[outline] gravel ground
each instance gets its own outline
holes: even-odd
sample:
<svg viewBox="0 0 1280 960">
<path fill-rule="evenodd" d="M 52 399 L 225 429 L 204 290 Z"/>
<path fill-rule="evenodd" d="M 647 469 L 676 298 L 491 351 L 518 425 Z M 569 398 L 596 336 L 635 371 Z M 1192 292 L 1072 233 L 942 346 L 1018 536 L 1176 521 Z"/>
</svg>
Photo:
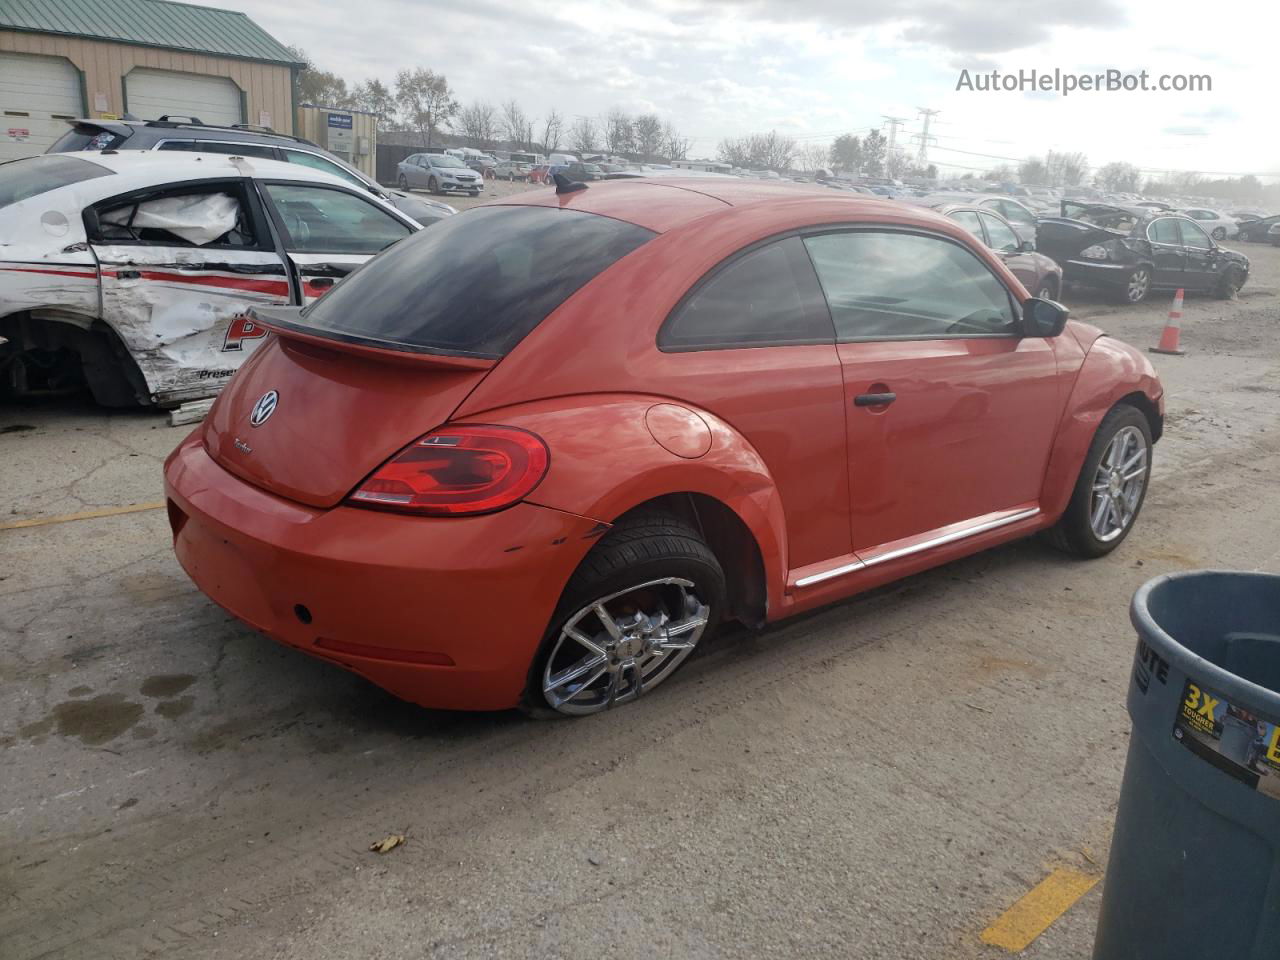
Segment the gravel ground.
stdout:
<svg viewBox="0 0 1280 960">
<path fill-rule="evenodd" d="M 1129 729 L 1122 702 L 1134 643 L 1126 606 L 1135 587 L 1161 572 L 1203 566 L 1280 570 L 1275 476 L 1280 469 L 1280 249 L 1246 245 L 1256 272 L 1240 300 L 1188 299 L 1182 327 L 1188 356 L 1155 358 L 1168 390 L 1169 420 L 1142 520 L 1120 551 L 1095 563 L 1072 562 L 1033 541 L 1009 545 L 758 633 L 727 632 L 659 691 L 628 708 L 582 722 L 532 722 L 514 714 L 451 715 L 407 707 L 355 677 L 275 645 L 240 626 L 193 589 L 174 560 L 162 509 L 0 531 L 0 949 L 5 960 L 54 957 L 339 958 L 816 957 L 975 960 L 1002 955 L 978 941 L 979 931 L 1056 866 L 1102 871 Z M 78 401 L 0 408 L 0 523 L 159 500 L 161 460 L 184 434 L 150 412 L 105 412 Z M 1076 313 L 1143 347 L 1156 342 L 1170 298 L 1122 309 L 1078 290 L 1066 296 Z M 1097 888 L 1025 952 L 1038 960 L 1077 960 L 1090 952 Z M 368 844 L 396 832 L 409 840 L 383 857 L 367 852 Z"/>
</svg>

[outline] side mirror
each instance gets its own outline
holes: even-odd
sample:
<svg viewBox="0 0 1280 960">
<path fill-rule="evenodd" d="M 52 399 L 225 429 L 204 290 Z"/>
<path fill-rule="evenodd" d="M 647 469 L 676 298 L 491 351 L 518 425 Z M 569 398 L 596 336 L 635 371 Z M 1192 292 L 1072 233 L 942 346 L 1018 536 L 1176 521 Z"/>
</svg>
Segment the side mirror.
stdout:
<svg viewBox="0 0 1280 960">
<path fill-rule="evenodd" d="M 1023 323 L 1025 335 L 1038 338 L 1052 338 L 1061 334 L 1069 317 L 1069 310 L 1061 304 L 1051 300 L 1033 297 L 1026 300 L 1023 305 Z"/>
<path fill-rule="evenodd" d="M 1019 248 L 1019 252 L 1026 253 L 1030 253 L 1036 251 L 1036 243 L 1032 240 L 1023 240 Z"/>
</svg>

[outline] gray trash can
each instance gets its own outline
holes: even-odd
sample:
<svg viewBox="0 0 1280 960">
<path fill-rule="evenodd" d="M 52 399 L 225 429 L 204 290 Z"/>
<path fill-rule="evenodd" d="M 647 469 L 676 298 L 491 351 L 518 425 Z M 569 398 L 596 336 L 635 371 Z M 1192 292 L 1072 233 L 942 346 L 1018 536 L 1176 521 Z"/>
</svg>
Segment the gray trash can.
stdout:
<svg viewBox="0 0 1280 960">
<path fill-rule="evenodd" d="M 1177 960 L 1200 957 L 1227 960 L 1278 960 L 1280 945 L 1280 575 L 1199 571 L 1160 577 L 1144 585 L 1134 596 L 1130 615 L 1139 637 L 1127 702 L 1133 725 L 1095 943 L 1094 960 Z"/>
</svg>

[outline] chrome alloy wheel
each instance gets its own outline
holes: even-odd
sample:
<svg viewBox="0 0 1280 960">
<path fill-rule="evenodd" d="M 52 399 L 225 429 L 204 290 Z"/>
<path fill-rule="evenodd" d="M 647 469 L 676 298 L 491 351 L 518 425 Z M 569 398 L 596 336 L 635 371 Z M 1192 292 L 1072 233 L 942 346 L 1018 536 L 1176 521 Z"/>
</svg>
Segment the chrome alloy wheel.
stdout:
<svg viewBox="0 0 1280 960">
<path fill-rule="evenodd" d="M 1122 535 L 1133 521 L 1142 498 L 1149 472 L 1148 453 L 1145 438 L 1137 427 L 1127 426 L 1115 433 L 1097 467 L 1092 487 L 1090 523 L 1093 532 L 1099 541 L 1108 542 Z"/>
<path fill-rule="evenodd" d="M 1150 284 L 1150 272 L 1144 268 L 1137 268 L 1130 276 L 1126 290 L 1127 299 L 1132 303 L 1139 303 L 1146 297 Z"/>
<path fill-rule="evenodd" d="M 592 714 L 635 699 L 664 680 L 692 652 L 709 621 L 710 608 L 695 595 L 693 582 L 676 577 L 650 581 L 594 601 L 571 615 L 561 630 L 543 673 L 542 690 L 547 703 L 558 712 L 575 715 Z"/>
</svg>

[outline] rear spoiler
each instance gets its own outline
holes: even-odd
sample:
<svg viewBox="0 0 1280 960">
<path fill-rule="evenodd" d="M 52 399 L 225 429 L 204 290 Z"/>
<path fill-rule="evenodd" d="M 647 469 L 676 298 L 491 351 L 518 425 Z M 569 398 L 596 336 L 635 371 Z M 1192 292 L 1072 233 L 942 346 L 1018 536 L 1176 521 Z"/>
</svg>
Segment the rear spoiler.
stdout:
<svg viewBox="0 0 1280 960">
<path fill-rule="evenodd" d="M 249 319 L 286 340 L 337 353 L 359 356 L 366 359 L 430 369 L 453 370 L 489 370 L 497 364 L 499 358 L 452 353 L 420 347 L 390 343 L 332 331 L 322 331 L 308 325 L 301 316 L 303 308 L 299 306 L 253 307 L 248 312 Z"/>
</svg>

